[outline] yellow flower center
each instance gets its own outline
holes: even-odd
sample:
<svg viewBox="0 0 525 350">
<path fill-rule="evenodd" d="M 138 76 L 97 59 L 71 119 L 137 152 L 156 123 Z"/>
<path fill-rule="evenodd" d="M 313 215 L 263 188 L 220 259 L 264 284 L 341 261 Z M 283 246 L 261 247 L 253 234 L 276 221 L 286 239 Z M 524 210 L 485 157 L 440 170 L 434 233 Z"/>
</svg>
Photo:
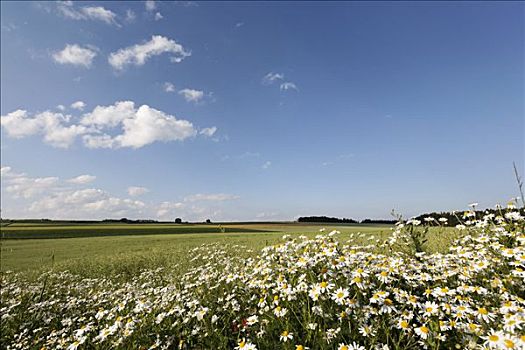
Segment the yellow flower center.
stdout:
<svg viewBox="0 0 525 350">
<path fill-rule="evenodd" d="M 402 320 L 400 323 L 401 328 L 405 329 L 408 328 L 409 325 L 407 321 L 406 320 Z"/>
<path fill-rule="evenodd" d="M 421 326 L 420 328 L 421 332 L 427 334 L 429 333 L 429 329 L 425 326 Z"/>
<path fill-rule="evenodd" d="M 478 312 L 483 315 L 487 315 L 488 313 L 487 309 L 483 308 L 478 308 Z"/>
<path fill-rule="evenodd" d="M 297 345 L 296 348 L 296 350 L 304 350 L 304 346 L 302 345 Z"/>
<path fill-rule="evenodd" d="M 324 281 L 320 283 L 320 287 L 322 288 L 326 288 L 328 285 L 328 283 Z"/>
<path fill-rule="evenodd" d="M 286 331 L 283 331 L 281 335 L 284 337 L 287 337 L 289 333 L 287 332 L 289 331 L 284 330 Z"/>
<path fill-rule="evenodd" d="M 511 349 L 513 349 L 515 347 L 515 343 L 511 340 L 510 339 L 506 339 L 505 341 L 504 339 L 504 344 L 506 348 Z"/>
</svg>

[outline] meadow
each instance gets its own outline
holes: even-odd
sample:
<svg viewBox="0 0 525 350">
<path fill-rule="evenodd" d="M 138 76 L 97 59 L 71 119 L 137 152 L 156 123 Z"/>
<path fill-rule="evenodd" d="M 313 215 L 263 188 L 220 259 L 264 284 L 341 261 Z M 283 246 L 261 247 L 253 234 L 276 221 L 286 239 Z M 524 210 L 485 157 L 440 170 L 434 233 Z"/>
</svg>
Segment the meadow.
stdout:
<svg viewBox="0 0 525 350">
<path fill-rule="evenodd" d="M 149 233 L 122 235 L 126 228 L 119 225 L 103 227 L 40 227 L 28 225 L 2 227 L 2 255 L 1 326 L 0 347 L 8 349 L 239 349 L 339 349 L 525 349 L 525 219 L 514 203 L 497 214 L 488 213 L 479 220 L 471 210 L 462 214 L 463 223 L 454 228 L 443 227 L 445 218 L 401 221 L 393 227 L 377 225 L 239 224 L 172 226 L 152 225 Z M 148 230 L 146 225 L 134 229 Z"/>
</svg>

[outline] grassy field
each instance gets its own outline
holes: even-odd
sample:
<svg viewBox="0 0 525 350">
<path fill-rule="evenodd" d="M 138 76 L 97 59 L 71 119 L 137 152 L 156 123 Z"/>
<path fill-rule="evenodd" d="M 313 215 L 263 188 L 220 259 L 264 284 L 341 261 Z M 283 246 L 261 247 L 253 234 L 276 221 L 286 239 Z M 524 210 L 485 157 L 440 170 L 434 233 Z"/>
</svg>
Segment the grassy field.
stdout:
<svg viewBox="0 0 525 350">
<path fill-rule="evenodd" d="M 364 244 L 373 243 L 372 238 L 384 240 L 391 231 L 389 225 L 331 225 L 284 223 L 259 224 L 187 225 L 151 224 L 130 225 L 126 224 L 60 225 L 12 225 L 0 229 L 3 237 L 1 247 L 1 270 L 21 271 L 37 275 L 40 271 L 51 268 L 70 271 L 89 276 L 125 274 L 129 276 L 144 268 L 169 267 L 185 268 L 189 250 L 202 244 L 219 243 L 223 245 L 241 245 L 248 249 L 239 249 L 238 254 L 245 256 L 253 255 L 263 247 L 279 242 L 284 234 L 315 236 L 322 227 L 329 231 L 337 228 L 341 233 L 340 240 L 347 240 L 351 234 L 363 233 L 361 240 Z M 437 231 L 429 243 L 430 251 L 443 251 L 452 238 L 446 231 L 439 233 Z"/>
</svg>

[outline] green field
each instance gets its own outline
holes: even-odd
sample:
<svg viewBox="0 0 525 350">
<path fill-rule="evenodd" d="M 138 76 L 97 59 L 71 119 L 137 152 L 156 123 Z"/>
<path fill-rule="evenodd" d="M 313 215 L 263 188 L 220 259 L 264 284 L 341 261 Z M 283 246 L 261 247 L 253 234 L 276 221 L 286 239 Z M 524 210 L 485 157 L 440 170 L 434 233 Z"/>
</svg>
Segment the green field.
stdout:
<svg viewBox="0 0 525 350">
<path fill-rule="evenodd" d="M 335 229 L 341 231 L 340 240 L 346 240 L 353 234 L 362 233 L 360 240 L 363 244 L 375 243 L 375 239 L 385 239 L 391 231 L 388 225 L 332 225 L 285 223 L 255 224 L 190 225 L 156 224 L 95 224 L 87 225 L 13 224 L 1 228 L 2 237 L 1 252 L 1 271 L 17 271 L 37 275 L 43 270 L 53 268 L 57 270 L 66 270 L 88 276 L 106 275 L 111 276 L 122 275 L 131 276 L 144 268 L 167 267 L 182 269 L 189 267 L 189 250 L 203 244 L 240 245 L 247 248 L 235 248 L 241 256 L 255 255 L 262 247 L 279 242 L 284 234 L 315 236 L 322 227 L 329 231 Z M 446 230 L 432 235 L 428 246 L 431 251 L 444 251 L 453 237 Z"/>
</svg>

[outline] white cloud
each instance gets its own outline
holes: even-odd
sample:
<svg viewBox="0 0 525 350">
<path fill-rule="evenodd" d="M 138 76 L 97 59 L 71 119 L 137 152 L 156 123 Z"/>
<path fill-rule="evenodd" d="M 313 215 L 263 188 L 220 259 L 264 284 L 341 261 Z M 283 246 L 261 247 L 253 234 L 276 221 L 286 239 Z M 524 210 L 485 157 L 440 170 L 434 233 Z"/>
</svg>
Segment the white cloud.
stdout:
<svg viewBox="0 0 525 350">
<path fill-rule="evenodd" d="M 56 108 L 61 111 L 65 111 L 66 107 L 64 105 L 60 104 L 56 106 Z"/>
<path fill-rule="evenodd" d="M 72 103 L 70 107 L 74 109 L 80 110 L 81 111 L 85 108 L 86 104 L 82 101 L 77 101 L 73 103 Z"/>
<path fill-rule="evenodd" d="M 267 161 L 262 165 L 262 169 L 268 169 L 271 165 L 272 164 L 271 161 Z"/>
<path fill-rule="evenodd" d="M 204 95 L 203 91 L 185 88 L 185 89 L 180 90 L 178 93 L 183 96 L 186 101 L 189 102 L 198 102 L 203 99 Z"/>
<path fill-rule="evenodd" d="M 84 135 L 83 137 L 83 141 L 85 146 L 92 149 L 101 148 L 113 148 L 117 146 L 117 144 L 115 140 L 109 135 L 105 134 L 101 135 Z"/>
<path fill-rule="evenodd" d="M 127 191 L 130 196 L 140 196 L 150 191 L 148 189 L 144 187 L 131 186 L 129 187 L 128 187 Z"/>
<path fill-rule="evenodd" d="M 284 79 L 284 75 L 281 73 L 275 73 L 271 72 L 269 73 L 263 77 L 262 82 L 264 85 L 268 85 L 272 84 L 277 81 L 282 80 Z"/>
<path fill-rule="evenodd" d="M 86 127 L 81 125 L 76 125 L 64 126 L 63 123 L 70 120 L 70 116 L 48 111 L 42 112 L 30 118 L 26 110 L 17 110 L 1 117 L 1 125 L 10 137 L 19 138 L 38 134 L 42 134 L 45 142 L 60 148 L 66 148 L 70 146 L 78 135 L 82 135 L 89 130 Z"/>
<path fill-rule="evenodd" d="M 135 216 L 140 215 L 142 211 L 145 207 L 145 203 L 135 200 L 118 198 L 112 196 L 103 190 L 90 188 L 76 191 L 60 191 L 41 198 L 30 205 L 28 212 L 37 213 L 41 216 L 52 218 L 91 218 L 95 217 L 102 218 L 128 216 L 130 215 Z"/>
<path fill-rule="evenodd" d="M 97 106 L 90 112 L 83 115 L 78 125 L 71 122 L 76 119 L 69 115 L 47 111 L 31 116 L 24 110 L 17 110 L 1 117 L 0 121 L 8 136 L 16 138 L 21 138 L 33 135 L 42 135 L 45 142 L 57 147 L 66 148 L 72 145 L 77 137 L 81 136 L 86 147 L 91 148 L 115 148 L 126 147 L 139 148 L 155 142 L 181 141 L 198 135 L 211 136 L 217 131 L 216 127 L 204 128 L 199 131 L 190 122 L 145 105 L 136 108 L 133 101 L 119 101 L 112 105 L 106 106 Z"/>
<path fill-rule="evenodd" d="M 235 27 L 238 28 L 242 27 L 244 24 L 244 22 L 239 22 L 235 24 Z"/>
<path fill-rule="evenodd" d="M 155 21 L 157 21 L 163 19 L 163 17 L 161 13 L 159 12 L 157 12 L 154 17 Z"/>
<path fill-rule="evenodd" d="M 184 201 L 187 202 L 210 201 L 223 201 L 236 200 L 240 198 L 240 196 L 231 194 L 219 193 L 215 194 L 196 194 L 190 195 L 184 198 Z"/>
<path fill-rule="evenodd" d="M 191 122 L 184 120 L 178 120 L 173 116 L 168 115 L 158 110 L 151 108 L 146 105 L 142 105 L 136 112 L 135 118 L 131 119 L 127 119 L 123 121 L 123 125 L 124 133 L 115 138 L 121 147 L 129 147 L 138 148 L 157 141 L 168 141 L 183 140 L 189 137 L 195 136 L 196 132 Z"/>
<path fill-rule="evenodd" d="M 147 11 L 154 11 L 157 7 L 157 5 L 155 1 L 153 0 L 148 0 L 146 1 L 145 2 L 145 7 Z"/>
<path fill-rule="evenodd" d="M 82 47 L 76 44 L 71 45 L 67 44 L 63 50 L 56 52 L 52 55 L 53 59 L 58 63 L 63 64 L 68 64 L 72 65 L 81 66 L 87 68 L 91 67 L 94 58 L 96 57 L 97 53 L 94 49 L 87 47 Z"/>
<path fill-rule="evenodd" d="M 95 7 L 85 7 L 81 8 L 82 13 L 88 18 L 91 19 L 96 20 L 100 20 L 108 24 L 111 24 L 116 23 L 115 18 L 116 20 L 116 15 L 112 11 L 108 10 L 103 7 L 99 6 Z"/>
<path fill-rule="evenodd" d="M 29 118 L 28 114 L 26 110 L 17 110 L 7 114 L 0 119 L 1 125 L 6 131 L 9 136 L 15 138 L 21 138 L 32 135 L 36 134 L 42 129 L 41 121 L 34 118 Z"/>
<path fill-rule="evenodd" d="M 291 82 L 285 82 L 280 84 L 280 90 L 283 91 L 291 90 L 295 90 L 297 91 L 298 89 L 295 83 Z"/>
<path fill-rule="evenodd" d="M 165 201 L 167 202 L 162 202 L 158 207 L 156 211 L 156 216 L 160 218 L 165 218 L 169 216 L 181 216 L 180 210 L 184 208 L 185 207 L 184 203 L 176 202 L 171 202 Z"/>
<path fill-rule="evenodd" d="M 79 20 L 96 20 L 104 22 L 107 24 L 112 24 L 119 25 L 116 21 L 116 17 L 117 17 L 115 13 L 101 6 L 84 6 L 77 9 L 74 5 L 72 1 L 62 1 L 57 3 L 57 8 L 60 13 L 65 17 L 70 19 Z"/>
<path fill-rule="evenodd" d="M 8 166 L 5 166 L 0 168 L 0 176 L 2 177 L 6 177 L 11 172 L 12 168 Z"/>
<path fill-rule="evenodd" d="M 184 47 L 173 40 L 167 38 L 159 35 L 153 35 L 150 41 L 121 49 L 110 54 L 108 61 L 113 68 L 118 70 L 122 70 L 127 66 L 131 65 L 140 66 L 144 64 L 150 57 L 160 55 L 164 53 L 172 53 L 171 61 L 177 63 L 181 62 L 183 59 L 191 55 L 190 51 L 185 51 Z"/>
<path fill-rule="evenodd" d="M 165 82 L 164 85 L 164 91 L 167 92 L 175 92 L 176 89 L 175 88 L 174 84 L 173 84 L 170 82 Z"/>
<path fill-rule="evenodd" d="M 214 135 L 217 130 L 217 128 L 215 127 L 207 127 L 209 128 L 205 128 L 200 131 L 199 134 L 204 135 L 208 137 L 210 137 Z"/>
<path fill-rule="evenodd" d="M 75 178 L 62 181 L 57 177 L 30 177 L 26 174 L 14 172 L 9 166 L 3 166 L 1 171 L 2 175 L 2 212 L 4 217 L 15 218 L 33 218 L 66 219 L 97 219 L 126 217 L 131 218 L 155 218 L 174 220 L 177 216 L 187 220 L 198 220 L 202 221 L 208 218 L 214 220 L 221 215 L 221 208 L 226 205 L 225 201 L 238 199 L 240 197 L 230 194 L 200 194 L 189 196 L 183 201 L 166 201 L 145 203 L 130 196 L 144 194 L 148 190 L 142 187 L 128 187 L 130 197 L 118 197 L 100 188 L 75 188 L 71 186 L 71 180 L 81 178 L 82 175 Z"/>
<path fill-rule="evenodd" d="M 57 185 L 58 181 L 58 177 L 48 177 L 32 178 L 21 174 L 21 175 L 10 177 L 7 182 L 6 191 L 11 194 L 15 198 L 30 198 L 40 193 L 44 192 Z"/>
<path fill-rule="evenodd" d="M 75 184 L 85 184 L 93 182 L 96 178 L 96 176 L 86 174 L 84 175 L 80 175 L 71 179 L 67 180 L 67 182 Z"/>
<path fill-rule="evenodd" d="M 134 102 L 130 101 L 117 101 L 114 105 L 106 106 L 96 106 L 92 112 L 85 114 L 81 120 L 81 124 L 86 125 L 104 126 L 110 127 L 114 127 L 121 123 L 124 119 L 131 119 L 135 117 L 136 110 Z"/>
</svg>

